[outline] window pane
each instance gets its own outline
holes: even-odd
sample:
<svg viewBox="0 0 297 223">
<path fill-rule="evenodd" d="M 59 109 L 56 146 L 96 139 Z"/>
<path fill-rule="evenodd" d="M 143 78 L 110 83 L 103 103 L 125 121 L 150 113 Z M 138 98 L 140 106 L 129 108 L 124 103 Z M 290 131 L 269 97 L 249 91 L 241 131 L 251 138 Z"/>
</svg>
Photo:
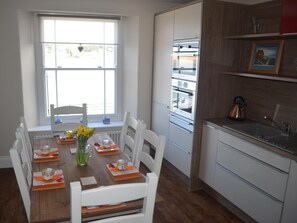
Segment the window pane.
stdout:
<svg viewBox="0 0 297 223">
<path fill-rule="evenodd" d="M 106 88 L 104 88 L 104 71 L 80 71 L 74 70 L 72 71 L 57 71 L 57 80 L 56 78 L 55 71 L 46 71 L 46 83 L 48 91 L 47 98 L 47 105 L 49 110 L 49 104 L 55 104 L 56 106 L 75 105 L 79 105 L 79 106 L 83 103 L 87 103 L 88 109 L 88 114 L 114 114 L 115 112 L 115 70 L 105 71 L 105 84 Z M 106 107 L 106 111 L 104 112 L 104 107 Z"/>
<path fill-rule="evenodd" d="M 117 52 L 116 53 L 117 47 L 114 45 L 106 45 L 105 48 L 105 68 L 116 68 L 117 64 L 116 58 Z"/>
<path fill-rule="evenodd" d="M 55 54 L 56 51 L 55 46 L 56 48 L 55 44 L 43 44 L 44 60 L 44 67 L 51 68 L 49 67 L 54 68 L 56 67 Z"/>
<path fill-rule="evenodd" d="M 66 68 L 93 68 L 104 67 L 103 60 L 104 50 L 104 46 L 100 45 L 90 45 L 82 44 L 84 45 L 74 44 L 57 44 L 56 49 L 57 47 L 57 67 Z"/>
<path fill-rule="evenodd" d="M 106 71 L 106 106 L 106 114 L 114 114 L 115 112 L 115 72 L 113 71 Z"/>
<path fill-rule="evenodd" d="M 50 104 L 56 104 L 56 97 L 57 99 L 56 90 L 56 71 L 47 71 L 49 70 L 45 71 L 45 81 L 46 87 L 47 109 L 47 116 L 51 115 L 50 114 Z"/>
<path fill-rule="evenodd" d="M 56 23 L 56 42 L 66 42 L 87 43 L 102 43 L 104 32 L 104 23 L 100 22 L 82 21 L 73 21 L 61 20 L 57 20 Z"/>
</svg>

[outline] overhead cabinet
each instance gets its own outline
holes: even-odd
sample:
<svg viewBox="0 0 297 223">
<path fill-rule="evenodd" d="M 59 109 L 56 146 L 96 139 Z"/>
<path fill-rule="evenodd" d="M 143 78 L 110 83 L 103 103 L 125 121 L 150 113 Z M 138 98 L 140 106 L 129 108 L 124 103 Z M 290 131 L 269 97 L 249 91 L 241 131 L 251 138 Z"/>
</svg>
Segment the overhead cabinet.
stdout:
<svg viewBox="0 0 297 223">
<path fill-rule="evenodd" d="M 174 11 L 174 40 L 183 39 L 196 38 L 200 38 L 201 34 L 201 30 L 202 10 L 202 2 L 194 4 L 181 8 L 180 8 Z"/>
</svg>

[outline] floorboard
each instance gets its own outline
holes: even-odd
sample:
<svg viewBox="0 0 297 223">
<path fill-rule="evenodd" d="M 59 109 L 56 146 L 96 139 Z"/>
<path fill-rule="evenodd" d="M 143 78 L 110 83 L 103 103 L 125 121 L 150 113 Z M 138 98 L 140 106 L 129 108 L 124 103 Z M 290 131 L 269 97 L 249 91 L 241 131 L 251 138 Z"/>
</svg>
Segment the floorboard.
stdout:
<svg viewBox="0 0 297 223">
<path fill-rule="evenodd" d="M 185 176 L 174 168 L 174 167 L 165 160 L 163 164 L 159 181 L 158 190 L 159 195 L 163 198 L 163 201 L 159 203 L 155 206 L 154 217 L 154 223 L 239 223 L 243 222 L 230 212 L 204 191 L 192 192 L 188 192 L 185 180 Z M 12 168 L 0 169 L 0 177 L 1 181 L 0 188 L 0 222 L 11 223 L 17 222 L 24 223 L 28 222 L 20 193 L 14 172 Z"/>
</svg>

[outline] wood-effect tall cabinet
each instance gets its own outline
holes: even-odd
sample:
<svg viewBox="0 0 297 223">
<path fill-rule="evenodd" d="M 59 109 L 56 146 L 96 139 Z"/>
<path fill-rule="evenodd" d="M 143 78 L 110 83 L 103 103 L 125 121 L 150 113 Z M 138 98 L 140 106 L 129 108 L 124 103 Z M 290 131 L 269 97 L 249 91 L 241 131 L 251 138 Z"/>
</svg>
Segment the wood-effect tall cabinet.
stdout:
<svg viewBox="0 0 297 223">
<path fill-rule="evenodd" d="M 188 174 L 189 176 L 189 190 L 196 190 L 200 187 L 199 174 L 200 148 L 203 118 L 221 117 L 225 115 L 230 106 L 228 102 L 233 96 L 233 90 L 228 87 L 233 84 L 228 80 L 223 80 L 219 74 L 219 68 L 229 65 L 233 62 L 227 58 L 229 52 L 227 47 L 223 42 L 222 37 L 224 32 L 232 27 L 234 22 L 230 25 L 223 23 L 222 17 L 229 14 L 229 8 L 222 2 L 213 0 L 203 1 L 200 0 L 155 16 L 154 62 L 153 85 L 152 124 L 151 125 L 153 130 L 168 137 L 169 133 L 168 129 L 169 125 L 170 93 L 171 79 L 171 53 L 173 40 L 188 39 L 198 38 L 200 42 L 200 62 L 198 74 L 197 87 L 196 116 L 194 129 L 192 146 L 184 157 L 189 166 Z M 184 162 L 178 154 L 175 161 L 178 168 L 177 163 Z M 235 21 L 233 16 L 228 16 L 224 21 Z M 224 90 L 225 94 L 220 93 Z M 168 142 L 166 148 L 168 150 Z M 182 172 L 182 167 L 179 168 Z"/>
</svg>

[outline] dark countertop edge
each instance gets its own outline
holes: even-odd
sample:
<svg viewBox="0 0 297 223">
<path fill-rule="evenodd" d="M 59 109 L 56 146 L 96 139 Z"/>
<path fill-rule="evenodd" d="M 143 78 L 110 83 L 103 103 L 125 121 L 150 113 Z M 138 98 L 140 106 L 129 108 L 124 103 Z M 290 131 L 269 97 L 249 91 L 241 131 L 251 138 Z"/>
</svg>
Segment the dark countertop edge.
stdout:
<svg viewBox="0 0 297 223">
<path fill-rule="evenodd" d="M 297 155 L 292 154 L 288 152 L 284 151 L 266 143 L 256 139 L 237 132 L 236 132 L 224 127 L 224 125 L 233 124 L 255 122 L 247 119 L 243 121 L 237 121 L 226 118 L 213 118 L 211 119 L 206 119 L 204 120 L 204 124 L 206 124 L 229 134 L 237 137 L 246 141 L 254 144 L 262 148 L 266 149 L 284 157 L 297 161 Z"/>
</svg>

